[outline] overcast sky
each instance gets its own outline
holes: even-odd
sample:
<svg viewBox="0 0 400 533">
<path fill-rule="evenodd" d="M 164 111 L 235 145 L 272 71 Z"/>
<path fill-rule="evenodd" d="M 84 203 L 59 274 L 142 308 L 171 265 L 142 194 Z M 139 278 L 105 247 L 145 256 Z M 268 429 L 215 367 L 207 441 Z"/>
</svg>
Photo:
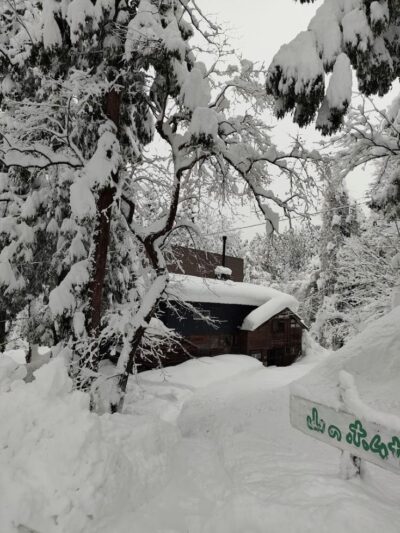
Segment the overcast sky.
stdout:
<svg viewBox="0 0 400 533">
<path fill-rule="evenodd" d="M 198 0 L 198 4 L 206 13 L 215 14 L 219 22 L 223 22 L 232 29 L 231 35 L 235 38 L 234 46 L 240 49 L 245 57 L 252 60 L 270 62 L 275 53 L 281 45 L 295 37 L 299 31 L 306 29 L 309 21 L 318 6 L 323 2 L 317 1 L 313 4 L 301 4 L 292 0 Z"/>
<path fill-rule="evenodd" d="M 312 4 L 301 4 L 292 0 L 198 0 L 198 4 L 205 13 L 215 15 L 219 22 L 226 24 L 230 29 L 229 33 L 232 38 L 232 45 L 241 52 L 244 57 L 254 61 L 261 61 L 268 65 L 281 45 L 288 42 L 297 35 L 300 31 L 305 30 L 317 7 L 322 4 L 322 0 L 318 0 Z M 350 177 L 347 184 L 351 196 L 356 199 L 362 199 L 365 195 L 370 179 L 370 174 L 360 169 Z M 298 131 L 289 118 L 279 124 L 276 142 L 282 141 L 284 134 L 294 134 Z M 311 140 L 316 139 L 313 126 L 307 130 L 302 130 L 303 136 Z M 243 233 L 246 238 L 255 234 L 256 230 L 251 230 Z M 250 216 L 248 222 L 250 224 L 256 222 L 255 216 Z"/>
</svg>

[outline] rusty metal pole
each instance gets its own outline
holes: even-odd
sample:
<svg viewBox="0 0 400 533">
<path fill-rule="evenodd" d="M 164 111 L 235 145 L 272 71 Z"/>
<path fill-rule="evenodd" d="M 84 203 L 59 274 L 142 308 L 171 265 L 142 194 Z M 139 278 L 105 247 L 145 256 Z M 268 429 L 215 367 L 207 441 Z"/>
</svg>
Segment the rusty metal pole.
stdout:
<svg viewBox="0 0 400 533">
<path fill-rule="evenodd" d="M 222 238 L 223 242 L 222 262 L 222 266 L 225 267 L 226 265 L 226 248 L 227 236 L 224 235 Z"/>
</svg>

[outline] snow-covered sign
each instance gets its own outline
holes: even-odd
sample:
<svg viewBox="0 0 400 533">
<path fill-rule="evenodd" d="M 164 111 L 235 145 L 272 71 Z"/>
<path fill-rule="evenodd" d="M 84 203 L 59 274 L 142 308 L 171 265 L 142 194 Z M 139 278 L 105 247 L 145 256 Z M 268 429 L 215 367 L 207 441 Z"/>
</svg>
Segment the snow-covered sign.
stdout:
<svg viewBox="0 0 400 533">
<path fill-rule="evenodd" d="M 290 400 L 290 418 L 292 426 L 306 434 L 328 444 L 350 453 L 367 461 L 394 472 L 400 473 L 400 433 L 372 422 L 367 421 L 342 410 L 337 411 L 333 408 L 292 394 Z"/>
</svg>

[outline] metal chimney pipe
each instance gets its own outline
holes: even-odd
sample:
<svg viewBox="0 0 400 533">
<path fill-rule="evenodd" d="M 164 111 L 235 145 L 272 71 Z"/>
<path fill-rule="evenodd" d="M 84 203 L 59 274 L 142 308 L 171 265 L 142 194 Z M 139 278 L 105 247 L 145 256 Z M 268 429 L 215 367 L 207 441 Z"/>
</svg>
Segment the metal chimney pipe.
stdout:
<svg viewBox="0 0 400 533">
<path fill-rule="evenodd" d="M 226 248 L 227 236 L 223 236 L 222 238 L 223 242 L 222 262 L 222 266 L 225 267 L 226 265 Z"/>
</svg>

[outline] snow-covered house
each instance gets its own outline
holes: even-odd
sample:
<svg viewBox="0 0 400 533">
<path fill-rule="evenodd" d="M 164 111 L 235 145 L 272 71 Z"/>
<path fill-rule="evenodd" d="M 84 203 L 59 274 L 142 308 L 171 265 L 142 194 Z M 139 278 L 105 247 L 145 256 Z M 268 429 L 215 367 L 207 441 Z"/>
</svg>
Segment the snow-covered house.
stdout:
<svg viewBox="0 0 400 533">
<path fill-rule="evenodd" d="M 226 353 L 239 353 L 252 355 L 267 365 L 288 366 L 301 355 L 303 330 L 306 326 L 297 314 L 298 302 L 294 297 L 272 288 L 228 279 L 219 279 L 172 273 L 168 293 L 168 304 L 164 303 L 161 307 L 159 316 L 165 326 L 178 332 L 184 339 L 183 348 L 177 348 L 174 353 L 169 354 L 165 364 L 175 364 L 191 357 L 208 356 Z M 218 278 L 225 278 L 229 271 L 227 267 L 216 267 L 215 272 Z"/>
</svg>

